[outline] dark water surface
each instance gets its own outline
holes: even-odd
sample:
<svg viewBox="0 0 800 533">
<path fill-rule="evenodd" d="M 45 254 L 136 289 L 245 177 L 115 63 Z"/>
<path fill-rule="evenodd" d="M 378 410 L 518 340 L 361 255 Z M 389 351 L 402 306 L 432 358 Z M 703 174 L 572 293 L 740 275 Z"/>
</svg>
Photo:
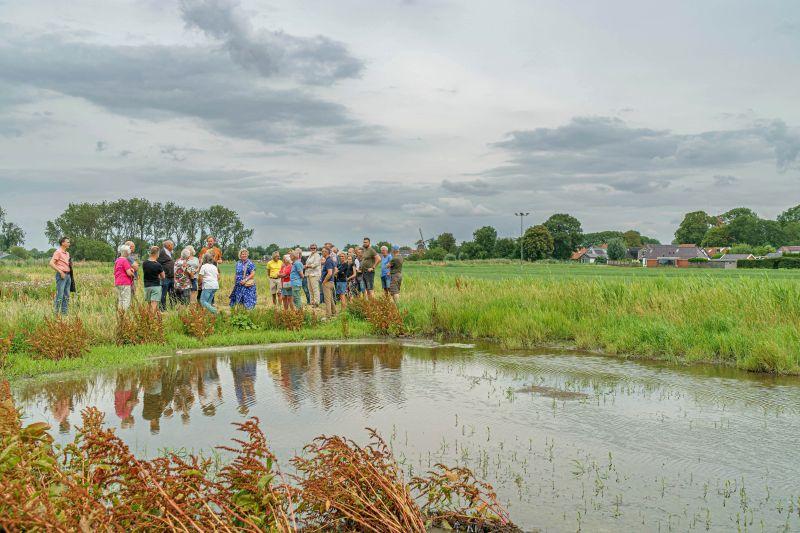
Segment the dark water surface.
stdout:
<svg viewBox="0 0 800 533">
<path fill-rule="evenodd" d="M 489 346 L 386 344 L 301 345 L 236 352 L 224 351 L 163 358 L 146 367 L 107 372 L 93 376 L 18 384 L 14 393 L 28 420 L 46 420 L 58 429 L 57 441 L 71 440 L 82 408 L 93 405 L 106 412 L 106 420 L 139 454 L 153 457 L 169 449 L 207 453 L 236 435 L 231 423 L 257 415 L 274 451 L 284 462 L 318 434 L 341 434 L 365 442 L 365 427 L 376 427 L 391 444 L 406 471 L 417 474 L 437 462 L 466 465 L 493 484 L 515 520 L 524 527 L 553 531 L 800 531 L 800 379 L 775 378 L 710 367 L 671 367 L 570 352 L 510 351 Z"/>
</svg>

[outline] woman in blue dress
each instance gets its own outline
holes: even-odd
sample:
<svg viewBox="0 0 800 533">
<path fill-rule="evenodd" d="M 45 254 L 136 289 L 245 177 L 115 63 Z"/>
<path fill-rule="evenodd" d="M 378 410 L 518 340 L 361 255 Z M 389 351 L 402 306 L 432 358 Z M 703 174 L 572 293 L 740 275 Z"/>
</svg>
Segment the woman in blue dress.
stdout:
<svg viewBox="0 0 800 533">
<path fill-rule="evenodd" d="M 234 287 L 230 297 L 230 306 L 243 305 L 246 309 L 250 309 L 254 308 L 257 302 L 257 291 L 255 281 L 255 274 L 256 266 L 249 258 L 249 253 L 247 249 L 242 249 L 239 253 L 239 260 L 236 264 L 236 275 Z"/>
</svg>

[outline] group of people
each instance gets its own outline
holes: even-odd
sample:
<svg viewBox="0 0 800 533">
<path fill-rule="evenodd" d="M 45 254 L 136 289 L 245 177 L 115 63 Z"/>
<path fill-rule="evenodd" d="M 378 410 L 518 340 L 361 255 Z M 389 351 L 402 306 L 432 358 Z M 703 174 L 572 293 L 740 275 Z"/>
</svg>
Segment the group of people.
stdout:
<svg viewBox="0 0 800 533">
<path fill-rule="evenodd" d="M 390 253 L 388 246 L 382 246 L 379 253 L 372 247 L 370 239 L 365 237 L 362 246 L 340 251 L 331 243 L 327 243 L 320 249 L 312 243 L 305 254 L 299 247 L 282 256 L 276 251 L 266 266 L 269 289 L 273 305 L 281 305 L 286 309 L 299 309 L 306 305 L 316 308 L 324 304 L 327 317 L 335 316 L 337 299 L 343 310 L 350 299 L 357 297 L 374 298 L 375 273 L 380 265 L 381 288 L 398 303 L 401 288 L 403 259 L 395 245 Z M 210 235 L 198 255 L 192 246 L 186 246 L 175 258 L 175 244 L 169 239 L 161 245 L 148 248 L 147 259 L 140 262 L 134 242 L 128 241 L 118 247 L 113 271 L 119 309 L 127 311 L 136 295 L 139 276 L 143 282 L 142 300 L 148 304 L 153 312 L 180 304 L 186 305 L 198 303 L 216 315 L 215 298 L 220 286 L 220 266 L 223 262 L 222 251 Z M 241 306 L 251 310 L 257 303 L 257 268 L 246 249 L 241 249 L 235 267 L 235 280 L 229 298 L 230 307 Z M 70 290 L 74 291 L 74 280 L 69 252 L 70 240 L 64 236 L 48 264 L 56 273 L 55 314 L 67 314 Z"/>
</svg>

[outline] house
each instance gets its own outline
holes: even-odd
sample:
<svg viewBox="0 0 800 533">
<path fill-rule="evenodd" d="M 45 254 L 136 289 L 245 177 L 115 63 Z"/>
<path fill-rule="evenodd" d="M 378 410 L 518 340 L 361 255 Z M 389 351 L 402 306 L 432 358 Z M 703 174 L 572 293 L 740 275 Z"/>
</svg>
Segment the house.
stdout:
<svg viewBox="0 0 800 533">
<path fill-rule="evenodd" d="M 591 246 L 587 248 L 582 248 L 572 254 L 571 259 L 583 263 L 607 262 L 608 258 L 607 250 L 602 246 Z"/>
<path fill-rule="evenodd" d="M 710 261 L 724 263 L 724 268 L 736 268 L 739 260 L 754 260 L 756 257 L 752 254 L 731 254 L 729 253 L 722 256 L 721 258 L 713 259 Z"/>
<path fill-rule="evenodd" d="M 709 259 L 707 252 L 703 249 L 693 244 L 678 244 L 662 245 L 648 244 L 639 251 L 638 258 L 645 267 L 669 266 L 682 267 L 688 267 L 690 259 L 697 258 Z"/>
<path fill-rule="evenodd" d="M 718 255 L 722 256 L 730 252 L 730 247 L 709 247 L 704 249 L 709 257 L 713 257 L 714 255 Z"/>
<path fill-rule="evenodd" d="M 780 252 L 783 254 L 800 254 L 800 246 L 795 246 L 791 245 L 793 246 L 783 246 L 778 249 L 778 252 Z"/>
<path fill-rule="evenodd" d="M 777 252 L 773 252 L 766 254 L 765 258 L 768 259 L 774 259 L 779 258 L 783 256 L 783 252 L 779 251 L 775 251 Z"/>
</svg>

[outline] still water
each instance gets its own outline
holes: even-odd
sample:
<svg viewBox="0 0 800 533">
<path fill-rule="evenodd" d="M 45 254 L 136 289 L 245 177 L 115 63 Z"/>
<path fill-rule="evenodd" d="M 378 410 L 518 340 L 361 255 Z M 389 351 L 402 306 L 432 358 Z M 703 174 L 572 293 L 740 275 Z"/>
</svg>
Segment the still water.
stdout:
<svg viewBox="0 0 800 533">
<path fill-rule="evenodd" d="M 106 422 L 140 454 L 152 457 L 168 450 L 208 452 L 236 434 L 231 423 L 256 415 L 282 464 L 318 434 L 339 434 L 366 441 L 365 427 L 376 427 L 391 445 L 407 473 L 418 474 L 437 462 L 467 466 L 494 485 L 518 525 L 549 531 L 800 531 L 800 379 L 760 376 L 711 367 L 670 367 L 565 351 L 509 351 L 490 346 L 414 344 L 337 344 L 286 345 L 249 350 L 209 352 L 161 359 L 146 367 L 107 372 L 88 377 L 18 384 L 14 393 L 28 420 L 48 420 L 61 442 L 71 440 L 82 408 L 93 404 L 106 413 Z"/>
</svg>

